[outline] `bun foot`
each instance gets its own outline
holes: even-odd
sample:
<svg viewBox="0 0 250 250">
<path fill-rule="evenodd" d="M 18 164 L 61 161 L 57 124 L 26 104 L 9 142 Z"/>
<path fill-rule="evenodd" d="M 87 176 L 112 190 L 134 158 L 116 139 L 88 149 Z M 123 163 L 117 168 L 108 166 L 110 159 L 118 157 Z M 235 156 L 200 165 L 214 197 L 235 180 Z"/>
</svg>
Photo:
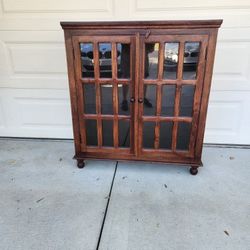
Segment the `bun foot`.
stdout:
<svg viewBox="0 0 250 250">
<path fill-rule="evenodd" d="M 190 170 L 189 170 L 191 175 L 197 175 L 198 171 L 198 167 L 191 167 Z"/>
<path fill-rule="evenodd" d="M 86 165 L 85 164 L 84 160 L 77 160 L 77 166 L 78 168 L 82 168 Z"/>
</svg>

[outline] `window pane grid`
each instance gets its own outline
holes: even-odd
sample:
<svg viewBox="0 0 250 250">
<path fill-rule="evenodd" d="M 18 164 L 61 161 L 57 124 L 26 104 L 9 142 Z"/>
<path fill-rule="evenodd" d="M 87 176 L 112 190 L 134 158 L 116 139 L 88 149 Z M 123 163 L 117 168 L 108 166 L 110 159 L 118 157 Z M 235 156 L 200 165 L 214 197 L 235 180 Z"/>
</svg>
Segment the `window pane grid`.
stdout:
<svg viewBox="0 0 250 250">
<path fill-rule="evenodd" d="M 83 95 L 83 119 L 86 126 L 85 133 L 86 137 L 86 146 L 107 148 L 108 147 L 117 148 L 119 147 L 130 148 L 130 109 L 131 61 L 131 43 L 103 42 L 94 41 L 90 43 L 80 43 L 81 59 L 82 69 L 80 82 L 82 83 Z M 87 63 L 92 67 L 87 67 Z"/>
<path fill-rule="evenodd" d="M 180 130 L 186 127 L 182 124 L 189 124 L 191 127 L 192 121 L 192 117 L 194 97 L 195 88 L 194 87 L 197 83 L 196 78 L 184 78 L 185 69 L 184 64 L 188 62 L 185 58 L 186 54 L 185 54 L 187 42 L 181 41 L 180 42 L 170 43 L 154 43 L 154 48 L 158 46 L 157 60 L 154 61 L 159 64 L 153 67 L 153 69 L 157 69 L 158 77 L 152 77 L 153 73 L 148 72 L 147 64 L 149 45 L 153 47 L 152 44 L 145 44 L 145 58 L 143 87 L 144 98 L 143 113 L 143 147 L 146 148 L 161 149 L 165 142 L 166 149 L 171 149 L 172 151 L 185 150 L 189 149 L 187 145 L 181 146 L 180 138 L 184 138 L 185 143 L 189 145 L 189 138 L 185 142 L 184 133 Z M 168 45 L 172 45 L 173 53 L 172 59 L 175 60 L 174 70 L 176 77 L 171 72 L 168 67 L 168 62 L 166 62 L 166 56 L 170 57 L 166 53 L 166 49 Z M 168 128 L 169 138 L 165 137 L 167 142 L 163 140 L 164 134 L 164 124 L 166 129 L 167 124 L 172 126 Z M 151 111 L 148 110 L 145 101 L 145 97 L 151 101 Z M 150 134 L 146 136 L 154 141 L 150 144 L 144 140 L 148 140 L 144 135 L 148 131 Z M 173 111 L 167 111 L 167 105 L 169 104 L 171 110 Z M 164 50 L 164 62 L 163 59 L 163 48 Z M 164 101 L 166 102 L 166 106 L 163 105 Z M 167 90 L 168 87 L 173 88 Z M 184 130 L 188 132 L 187 129 Z"/>
</svg>

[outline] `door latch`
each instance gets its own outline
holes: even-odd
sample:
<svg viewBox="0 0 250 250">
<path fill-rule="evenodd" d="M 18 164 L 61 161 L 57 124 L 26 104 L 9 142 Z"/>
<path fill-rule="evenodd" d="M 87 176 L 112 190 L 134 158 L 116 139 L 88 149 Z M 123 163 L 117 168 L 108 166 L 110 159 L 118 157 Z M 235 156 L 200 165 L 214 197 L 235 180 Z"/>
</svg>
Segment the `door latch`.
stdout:
<svg viewBox="0 0 250 250">
<path fill-rule="evenodd" d="M 147 30 L 145 36 L 146 40 L 150 35 L 151 31 L 149 30 Z"/>
</svg>

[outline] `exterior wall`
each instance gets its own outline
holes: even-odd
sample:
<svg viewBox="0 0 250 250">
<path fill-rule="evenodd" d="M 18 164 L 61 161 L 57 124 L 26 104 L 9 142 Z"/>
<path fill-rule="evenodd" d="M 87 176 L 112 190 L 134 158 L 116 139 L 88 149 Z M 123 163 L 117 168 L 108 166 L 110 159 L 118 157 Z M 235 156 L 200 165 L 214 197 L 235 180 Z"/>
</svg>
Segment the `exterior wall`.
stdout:
<svg viewBox="0 0 250 250">
<path fill-rule="evenodd" d="M 250 104 L 250 0 L 223 0 L 217 1 L 179 0 L 175 1 L 161 0 L 133 0 L 123 1 L 119 0 L 87 1 L 74 0 L 70 1 L 40 0 L 35 1 L 29 0 L 0 0 L 0 136 L 35 137 L 66 138 L 72 138 L 72 131 L 64 43 L 64 37 L 59 22 L 73 20 L 81 21 L 88 20 L 155 20 L 184 19 L 210 19 L 223 18 L 224 22 L 219 32 L 218 42 L 212 87 L 205 138 L 206 143 L 223 143 L 250 144 L 250 117 L 248 108 Z"/>
</svg>

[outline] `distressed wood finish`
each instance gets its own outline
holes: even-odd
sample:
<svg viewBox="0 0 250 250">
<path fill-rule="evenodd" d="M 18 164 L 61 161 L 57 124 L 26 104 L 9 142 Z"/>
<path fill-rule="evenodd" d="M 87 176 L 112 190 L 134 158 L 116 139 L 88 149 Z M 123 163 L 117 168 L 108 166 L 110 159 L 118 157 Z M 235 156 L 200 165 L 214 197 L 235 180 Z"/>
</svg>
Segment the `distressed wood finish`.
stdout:
<svg viewBox="0 0 250 250">
<path fill-rule="evenodd" d="M 198 167 L 202 165 L 201 160 L 203 140 L 213 67 L 218 28 L 219 28 L 223 20 L 200 20 L 190 21 L 145 21 L 123 22 L 60 22 L 64 30 L 71 103 L 75 149 L 75 159 L 77 159 L 79 168 L 84 167 L 84 160 L 88 158 L 124 160 L 136 160 L 172 163 L 179 165 L 191 165 L 190 173 L 196 176 Z M 187 42 L 199 42 L 199 54 L 195 79 L 183 79 L 185 46 Z M 145 74 L 145 59 L 146 43 L 159 43 L 157 75 L 156 79 L 146 79 Z M 169 79 L 164 77 L 165 58 L 165 43 L 178 43 L 178 59 L 176 73 L 176 79 Z M 130 76 L 126 78 L 118 78 L 118 56 L 117 43 L 130 44 Z M 79 43 L 93 43 L 93 53 L 94 77 L 82 77 L 82 62 Z M 111 64 L 112 73 L 110 77 L 101 77 L 99 51 L 99 43 L 111 43 Z M 183 86 L 194 86 L 194 93 L 192 111 L 192 116 L 181 116 L 180 106 Z M 173 116 L 162 115 L 163 86 L 175 86 L 174 107 L 174 112 Z M 85 113 L 84 84 L 90 84 L 95 86 L 95 95 L 96 114 Z M 102 84 L 112 84 L 112 104 L 113 114 L 102 114 L 102 97 L 101 88 Z M 144 115 L 145 86 L 155 86 L 155 115 Z M 191 124 L 187 150 L 181 150 L 177 148 L 178 138 L 178 130 L 180 123 Z M 128 89 L 130 96 L 130 114 L 119 114 L 119 105 L 118 90 L 122 83 L 122 91 Z M 119 121 L 129 122 L 129 131 L 130 147 L 126 148 L 119 147 Z M 160 140 L 161 136 L 161 124 L 167 122 L 173 123 L 172 132 L 168 135 L 172 138 L 170 148 L 161 148 Z M 86 120 L 96 121 L 97 127 L 97 146 L 87 145 Z M 145 148 L 143 144 L 144 126 L 149 122 L 154 122 L 152 148 Z M 104 137 L 103 124 L 104 120 L 113 122 L 112 129 L 113 147 L 104 146 L 103 135 Z"/>
</svg>

